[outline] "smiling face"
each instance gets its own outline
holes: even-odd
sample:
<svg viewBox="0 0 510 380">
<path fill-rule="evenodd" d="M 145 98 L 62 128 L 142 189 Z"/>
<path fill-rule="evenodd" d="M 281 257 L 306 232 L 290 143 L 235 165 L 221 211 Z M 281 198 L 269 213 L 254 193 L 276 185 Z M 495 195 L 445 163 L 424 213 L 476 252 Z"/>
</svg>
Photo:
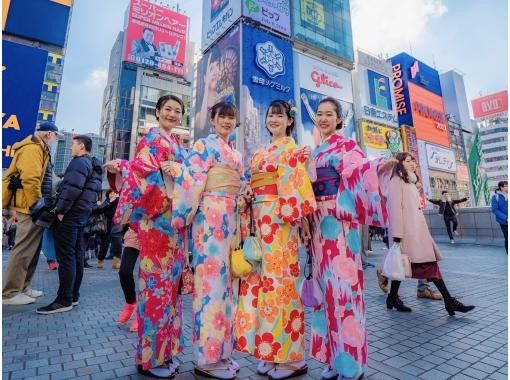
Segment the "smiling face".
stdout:
<svg viewBox="0 0 510 380">
<path fill-rule="evenodd" d="M 324 139 L 332 135 L 336 130 L 337 126 L 341 121 L 341 117 L 337 113 L 336 107 L 333 103 L 329 102 L 324 102 L 319 105 L 316 115 L 316 121 L 317 127 L 321 134 Z"/>
<path fill-rule="evenodd" d="M 287 128 L 291 126 L 294 120 L 286 115 L 283 109 L 279 109 L 276 107 L 271 107 L 267 113 L 266 122 L 266 127 L 272 136 L 274 141 L 282 137 L 286 136 L 286 132 Z"/>
<path fill-rule="evenodd" d="M 160 109 L 156 109 L 156 116 L 159 120 L 159 127 L 168 132 L 170 132 L 172 128 L 180 124 L 182 119 L 182 108 L 180 104 L 175 100 L 169 99 Z"/>
<path fill-rule="evenodd" d="M 413 173 L 416 172 L 416 162 L 413 158 L 412 156 L 408 155 L 404 161 L 402 162 L 403 164 L 404 169 L 409 173 Z"/>
<path fill-rule="evenodd" d="M 227 141 L 229 136 L 234 130 L 236 126 L 236 117 L 235 113 L 220 113 L 215 115 L 214 119 L 211 119 L 211 122 L 217 135 L 224 140 Z"/>
</svg>

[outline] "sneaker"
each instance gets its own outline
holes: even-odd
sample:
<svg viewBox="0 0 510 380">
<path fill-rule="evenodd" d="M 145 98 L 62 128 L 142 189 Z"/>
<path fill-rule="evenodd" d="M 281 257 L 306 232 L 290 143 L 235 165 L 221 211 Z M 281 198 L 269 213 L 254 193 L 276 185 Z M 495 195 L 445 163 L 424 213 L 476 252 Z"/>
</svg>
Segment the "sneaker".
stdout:
<svg viewBox="0 0 510 380">
<path fill-rule="evenodd" d="M 461 236 L 460 235 L 457 231 L 453 231 L 453 234 L 457 236 Z"/>
<path fill-rule="evenodd" d="M 51 261 L 49 262 L 48 263 L 48 269 L 51 270 L 57 270 L 57 263 L 55 261 Z"/>
<path fill-rule="evenodd" d="M 450 240 L 451 244 L 455 244 L 455 241 L 452 239 Z"/>
<path fill-rule="evenodd" d="M 4 306 L 5 305 L 25 305 L 33 303 L 36 301 L 35 298 L 29 297 L 29 296 L 25 294 L 20 293 L 15 296 L 11 298 L 3 298 L 2 302 Z"/>
<path fill-rule="evenodd" d="M 127 322 L 131 317 L 133 313 L 136 309 L 137 303 L 136 305 L 136 301 L 134 304 L 128 304 L 126 303 L 118 318 L 118 323 L 123 324 Z"/>
<path fill-rule="evenodd" d="M 105 268 L 104 267 L 104 261 L 106 260 L 98 260 L 96 268 L 97 267 L 99 269 Z"/>
<path fill-rule="evenodd" d="M 438 292 L 433 291 L 429 289 L 426 289 L 422 291 L 417 291 L 417 296 L 418 298 L 422 298 L 434 300 L 440 300 L 442 299 L 442 295 Z"/>
<path fill-rule="evenodd" d="M 71 311 L 73 308 L 72 304 L 68 306 L 63 305 L 58 302 L 59 301 L 55 301 L 50 304 L 44 307 L 41 307 L 36 309 L 36 313 L 45 315 Z"/>
<path fill-rule="evenodd" d="M 138 330 L 138 321 L 136 317 L 131 324 L 129 328 L 130 332 L 137 332 Z"/>
<path fill-rule="evenodd" d="M 32 298 L 37 298 L 43 296 L 43 291 L 31 289 L 30 287 L 27 287 L 23 293 L 28 296 Z"/>
<path fill-rule="evenodd" d="M 116 270 L 120 269 L 121 261 L 121 259 L 117 257 L 114 257 L 112 263 L 112 269 L 118 269 Z"/>
<path fill-rule="evenodd" d="M 79 304 L 79 300 L 73 300 L 72 303 L 73 308 L 74 306 L 78 306 Z"/>
</svg>

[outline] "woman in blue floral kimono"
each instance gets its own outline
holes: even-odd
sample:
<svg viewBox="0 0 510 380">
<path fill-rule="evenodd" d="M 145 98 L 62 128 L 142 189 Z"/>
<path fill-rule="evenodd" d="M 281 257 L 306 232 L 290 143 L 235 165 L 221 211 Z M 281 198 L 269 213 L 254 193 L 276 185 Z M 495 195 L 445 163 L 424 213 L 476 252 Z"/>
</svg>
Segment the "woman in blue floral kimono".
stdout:
<svg viewBox="0 0 510 380">
<path fill-rule="evenodd" d="M 180 124 L 184 110 L 184 105 L 180 99 L 172 95 L 160 97 L 156 106 L 156 115 L 160 127 L 151 129 L 138 145 L 133 161 L 115 160 L 105 163 L 109 172 L 123 174 L 117 177 L 117 188 L 122 188 L 115 218 L 116 222 L 122 224 L 130 223 L 136 230 L 140 244 L 140 257 L 138 307 L 138 343 L 136 358 L 139 373 L 156 378 L 171 378 L 176 375 L 178 364 L 172 357 L 182 351 L 182 301 L 178 299 L 178 287 L 184 263 L 183 244 L 184 230 L 171 227 L 172 199 L 171 189 L 165 183 L 162 166 L 165 161 L 183 162 L 186 153 L 176 137 L 171 134 L 172 128 Z"/>
<path fill-rule="evenodd" d="M 234 348 L 233 325 L 237 302 L 237 288 L 234 284 L 230 269 L 230 256 L 232 240 L 236 232 L 237 220 L 237 201 L 240 190 L 242 171 L 242 155 L 229 145 L 229 137 L 236 127 L 237 113 L 234 105 L 225 101 L 213 105 L 210 119 L 216 133 L 196 141 L 188 156 L 185 166 L 173 165 L 173 173 L 175 177 L 175 215 L 174 222 L 180 225 L 192 223 L 193 243 L 193 259 L 195 267 L 195 276 L 193 302 L 193 333 L 194 355 L 196 362 L 195 373 L 202 376 L 223 379 L 234 379 L 239 366 L 230 359 Z"/>
</svg>

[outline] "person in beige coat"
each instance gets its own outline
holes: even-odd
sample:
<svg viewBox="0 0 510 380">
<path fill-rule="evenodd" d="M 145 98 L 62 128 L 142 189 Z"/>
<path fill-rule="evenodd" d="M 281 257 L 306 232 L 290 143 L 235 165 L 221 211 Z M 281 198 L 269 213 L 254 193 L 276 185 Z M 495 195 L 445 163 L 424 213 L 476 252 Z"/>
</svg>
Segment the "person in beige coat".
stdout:
<svg viewBox="0 0 510 380">
<path fill-rule="evenodd" d="M 449 315 L 454 315 L 456 310 L 464 313 L 474 309 L 474 306 L 466 306 L 451 296 L 442 278 L 438 263 L 441 258 L 440 252 L 431 235 L 423 213 L 416 184 L 419 180 L 416 174 L 416 160 L 409 152 L 401 152 L 396 157 L 396 162 L 390 182 L 388 196 L 389 232 L 390 241 L 400 244 L 402 254 L 407 255 L 411 264 L 412 279 L 426 279 L 434 283 L 443 297 L 446 309 Z M 390 293 L 387 298 L 387 308 L 391 310 L 394 306 L 398 311 L 411 312 L 410 308 L 406 306 L 398 296 L 398 291 L 401 281 L 391 281 Z"/>
</svg>

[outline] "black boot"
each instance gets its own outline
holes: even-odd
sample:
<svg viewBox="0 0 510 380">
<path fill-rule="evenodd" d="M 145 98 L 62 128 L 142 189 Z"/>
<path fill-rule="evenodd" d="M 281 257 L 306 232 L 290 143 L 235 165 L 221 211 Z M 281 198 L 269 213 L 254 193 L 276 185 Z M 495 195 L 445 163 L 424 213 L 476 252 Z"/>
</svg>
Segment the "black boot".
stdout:
<svg viewBox="0 0 510 380">
<path fill-rule="evenodd" d="M 402 301 L 398 296 L 398 290 L 401 282 L 392 280 L 391 283 L 390 293 L 389 294 L 386 301 L 387 309 L 391 310 L 394 306 L 398 311 L 403 312 L 410 312 L 413 310 L 412 309 L 404 305 Z"/>
<path fill-rule="evenodd" d="M 476 306 L 469 305 L 465 305 L 451 296 L 442 278 L 438 280 L 433 280 L 433 282 L 436 286 L 442 295 L 445 303 L 445 308 L 450 316 L 454 316 L 456 311 L 464 313 L 473 310 Z"/>
</svg>

